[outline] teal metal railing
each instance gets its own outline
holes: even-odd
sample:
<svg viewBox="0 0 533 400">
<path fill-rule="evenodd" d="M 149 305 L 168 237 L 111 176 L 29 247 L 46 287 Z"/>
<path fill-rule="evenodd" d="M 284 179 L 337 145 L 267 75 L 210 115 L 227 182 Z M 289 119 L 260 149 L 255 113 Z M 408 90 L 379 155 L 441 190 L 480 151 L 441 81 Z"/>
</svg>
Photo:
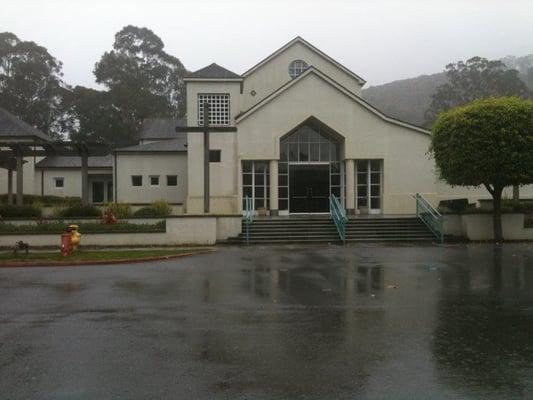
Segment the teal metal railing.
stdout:
<svg viewBox="0 0 533 400">
<path fill-rule="evenodd" d="M 334 222 L 338 232 L 339 236 L 343 243 L 347 242 L 346 241 L 346 226 L 347 222 L 346 211 L 342 206 L 339 200 L 336 196 L 332 194 L 329 199 L 330 207 L 330 215 Z"/>
<path fill-rule="evenodd" d="M 254 211 L 253 206 L 253 200 L 249 196 L 245 196 L 244 222 L 245 226 L 246 244 L 249 245 L 250 237 L 250 225 L 252 224 L 253 220 L 253 215 Z"/>
<path fill-rule="evenodd" d="M 416 201 L 416 215 L 429 229 L 442 244 L 444 240 L 443 231 L 443 218 L 441 214 L 421 195 L 418 192 L 414 197 Z"/>
</svg>

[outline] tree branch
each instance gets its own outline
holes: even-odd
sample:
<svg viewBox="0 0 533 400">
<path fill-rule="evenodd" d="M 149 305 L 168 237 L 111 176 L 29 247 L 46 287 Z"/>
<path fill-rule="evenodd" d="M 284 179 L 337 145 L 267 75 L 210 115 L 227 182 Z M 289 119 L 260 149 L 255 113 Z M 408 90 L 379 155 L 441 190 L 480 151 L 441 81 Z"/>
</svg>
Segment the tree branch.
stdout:
<svg viewBox="0 0 533 400">
<path fill-rule="evenodd" d="M 489 184 L 485 184 L 484 182 L 484 185 L 487 190 L 487 192 L 488 190 L 490 194 L 492 195 L 496 194 L 495 193 L 494 187 L 493 189 Z"/>
</svg>

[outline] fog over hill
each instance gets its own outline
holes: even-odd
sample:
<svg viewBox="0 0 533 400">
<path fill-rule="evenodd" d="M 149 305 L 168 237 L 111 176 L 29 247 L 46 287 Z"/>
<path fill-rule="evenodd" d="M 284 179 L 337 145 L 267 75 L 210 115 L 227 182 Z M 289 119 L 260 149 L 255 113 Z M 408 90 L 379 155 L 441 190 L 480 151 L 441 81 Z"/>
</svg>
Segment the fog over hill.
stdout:
<svg viewBox="0 0 533 400">
<path fill-rule="evenodd" d="M 425 120 L 424 115 L 431 102 L 431 97 L 439 85 L 446 82 L 446 77 L 444 72 L 427 75 L 423 75 L 413 78 L 399 80 L 388 83 L 382 85 L 374 86 L 364 89 L 362 94 L 363 98 L 390 116 L 418 125 L 425 125 Z M 533 90 L 533 54 L 521 57 L 511 56 L 507 56 L 501 59 L 509 68 L 518 70 L 522 80 Z"/>
</svg>

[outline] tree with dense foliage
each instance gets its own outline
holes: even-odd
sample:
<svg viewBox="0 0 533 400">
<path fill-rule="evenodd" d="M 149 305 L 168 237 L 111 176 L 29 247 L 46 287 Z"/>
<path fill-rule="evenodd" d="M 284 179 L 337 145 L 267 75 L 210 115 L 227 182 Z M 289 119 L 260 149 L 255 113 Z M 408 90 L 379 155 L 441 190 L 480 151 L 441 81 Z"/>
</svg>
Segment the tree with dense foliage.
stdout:
<svg viewBox="0 0 533 400">
<path fill-rule="evenodd" d="M 109 90 L 105 92 L 99 92 L 88 89 L 76 88 L 73 94 L 75 113 L 81 123 L 76 137 L 87 137 L 121 145 L 134 143 L 137 138 L 143 119 L 156 116 L 177 117 L 183 115 L 185 108 L 185 87 L 183 79 L 186 71 L 180 60 L 165 52 L 162 40 L 149 29 L 132 26 L 126 26 L 115 35 L 113 50 L 105 53 L 95 67 L 94 73 L 97 81 Z"/>
<path fill-rule="evenodd" d="M 498 241 L 503 239 L 501 220 L 501 201 L 503 189 L 507 186 L 533 184 L 533 101 L 520 99 L 516 97 L 479 99 L 468 105 L 455 108 L 441 114 L 434 125 L 431 148 L 441 178 L 453 186 L 485 186 L 493 198 L 493 217 L 494 239 Z"/>
<path fill-rule="evenodd" d="M 120 110 L 114 106 L 112 99 L 112 93 L 105 91 L 101 91 L 80 86 L 76 86 L 69 94 L 70 112 L 75 116 L 77 123 L 77 127 L 71 131 L 70 139 L 76 141 L 90 141 L 94 142 L 107 143 L 114 147 L 120 147 L 128 145 L 132 143 L 130 128 L 123 120 Z"/>
<path fill-rule="evenodd" d="M 4 108 L 23 120 L 50 135 L 57 137 L 65 133 L 68 128 L 70 120 L 66 114 L 63 100 L 66 86 L 62 80 L 62 63 L 48 53 L 47 49 L 30 41 L 21 41 L 15 34 L 3 31 L 0 35 L 0 106 Z"/>
<path fill-rule="evenodd" d="M 431 103 L 426 113 L 427 124 L 430 126 L 440 113 L 449 109 L 467 104 L 475 100 L 493 97 L 510 96 L 529 97 L 531 93 L 525 84 L 520 78 L 517 70 L 509 69 L 501 60 L 489 60 L 479 57 L 473 57 L 465 62 L 461 61 L 446 65 L 446 71 L 447 82 L 439 86 L 433 95 Z"/>
</svg>

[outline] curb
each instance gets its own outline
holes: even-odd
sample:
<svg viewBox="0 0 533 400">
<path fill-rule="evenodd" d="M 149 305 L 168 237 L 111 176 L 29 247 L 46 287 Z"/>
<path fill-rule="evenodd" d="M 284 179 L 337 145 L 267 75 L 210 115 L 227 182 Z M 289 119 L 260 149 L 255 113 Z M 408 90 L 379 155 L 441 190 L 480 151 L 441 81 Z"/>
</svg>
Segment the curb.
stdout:
<svg viewBox="0 0 533 400">
<path fill-rule="evenodd" d="M 74 267 L 92 265 L 114 265 L 136 263 L 140 263 L 152 261 L 159 261 L 173 259 L 190 256 L 210 253 L 216 251 L 213 249 L 194 252 L 182 253 L 163 256 L 141 257 L 143 258 L 130 259 L 100 260 L 93 261 L 85 260 L 73 262 L 65 261 L 25 262 L 12 262 L 0 263 L 0 269 L 5 268 L 14 268 L 37 267 Z"/>
</svg>

